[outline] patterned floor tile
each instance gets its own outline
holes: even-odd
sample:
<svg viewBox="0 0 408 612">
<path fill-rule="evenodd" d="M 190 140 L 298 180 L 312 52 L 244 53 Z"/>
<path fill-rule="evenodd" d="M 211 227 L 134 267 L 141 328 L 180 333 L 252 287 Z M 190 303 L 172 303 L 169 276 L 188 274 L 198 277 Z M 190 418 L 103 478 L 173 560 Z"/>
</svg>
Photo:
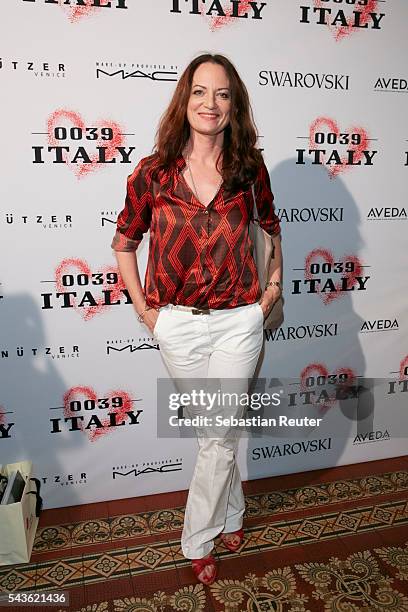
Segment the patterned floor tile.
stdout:
<svg viewBox="0 0 408 612">
<path fill-rule="evenodd" d="M 0 577 L 0 592 L 17 591 L 34 588 L 36 583 L 36 563 L 31 566 L 25 567 L 22 569 L 18 566 L 11 567 L 10 569 L 4 569 Z"/>
<path fill-rule="evenodd" d="M 35 589 L 52 589 L 80 585 L 82 586 L 84 582 L 84 576 L 82 555 L 77 557 L 73 557 L 66 559 L 60 559 L 50 563 L 38 563 L 36 567 L 36 578 Z M 19 590 L 28 590 L 20 587 Z"/>
<path fill-rule="evenodd" d="M 175 569 L 175 564 L 171 548 L 167 541 L 157 545 L 143 547 L 129 548 L 127 550 L 128 561 L 130 568 L 131 575 L 137 575 L 141 573 L 146 573 L 146 571 L 154 571 L 160 569 Z"/>
<path fill-rule="evenodd" d="M 408 472 L 402 469 L 369 476 L 367 463 L 365 476 L 335 479 L 336 469 L 320 473 L 320 481 L 313 484 L 304 478 L 301 486 L 276 490 L 276 479 L 269 480 L 274 489 L 260 493 L 251 483 L 251 495 L 246 496 L 245 539 L 239 550 L 232 554 L 217 537 L 213 551 L 219 570 L 217 581 L 210 587 L 197 584 L 189 562 L 181 553 L 180 536 L 183 519 L 183 507 L 165 508 L 163 500 L 156 496 L 159 510 L 148 510 L 148 499 L 137 505 L 120 504 L 117 508 L 139 510 L 113 516 L 102 516 L 99 505 L 95 505 L 96 519 L 87 508 L 82 512 L 64 513 L 72 519 L 62 525 L 44 524 L 37 534 L 35 555 L 32 563 L 0 568 L 0 592 L 67 589 L 72 593 L 71 612 L 168 612 L 175 610 L 194 612 L 260 612 L 266 610 L 278 612 L 358 612 L 408 612 L 408 547 L 406 543 L 408 519 Z M 348 466 L 337 473 L 356 474 L 357 466 Z M 279 477 L 279 482 L 292 482 L 291 478 Z M 326 472 L 331 481 L 323 480 Z M 179 501 L 179 494 L 171 500 Z"/>
<path fill-rule="evenodd" d="M 333 612 L 343 610 L 350 612 L 366 611 L 379 612 L 405 612 L 408 608 L 407 586 L 408 572 L 408 545 L 397 547 L 385 547 L 378 549 L 366 549 L 350 554 L 341 551 L 326 558 L 322 556 L 318 561 L 305 561 L 267 568 L 241 566 L 238 572 L 229 572 L 226 577 L 220 573 L 213 585 L 206 587 L 196 582 L 178 586 L 156 583 L 156 588 L 152 590 L 148 584 L 144 593 L 117 594 L 119 589 L 109 591 L 109 582 L 99 593 L 104 598 L 72 612 L 164 612 L 177 611 L 200 612 L 242 611 L 257 612 L 265 611 L 288 612 Z M 380 566 L 380 560 L 387 564 L 386 572 Z"/>
<path fill-rule="evenodd" d="M 120 515 L 109 518 L 96 518 L 90 517 L 90 510 L 81 512 L 75 508 L 74 516 L 90 518 L 82 521 L 60 525 L 48 525 L 38 529 L 34 545 L 34 554 L 46 553 L 52 550 L 62 550 L 125 540 L 145 539 L 154 535 L 158 536 L 180 531 L 183 525 L 184 515 L 184 507 L 178 507 L 130 514 Z M 246 495 L 246 516 L 251 524 L 252 520 L 306 510 L 310 510 L 317 514 L 321 508 L 334 504 L 366 500 L 374 496 L 396 494 L 408 490 L 408 471 L 401 470 L 362 478 L 346 479 L 261 494 Z M 132 507 L 131 500 L 119 500 L 127 503 L 118 507 Z M 98 515 L 102 511 L 98 506 Z"/>
<path fill-rule="evenodd" d="M 103 580 L 113 577 L 118 579 L 124 577 L 130 577 L 130 570 L 128 561 L 127 550 L 123 548 L 117 550 L 113 550 L 109 553 L 105 552 L 99 553 L 95 553 L 91 555 L 83 555 L 84 580 L 85 584 L 104 581 Z"/>
</svg>

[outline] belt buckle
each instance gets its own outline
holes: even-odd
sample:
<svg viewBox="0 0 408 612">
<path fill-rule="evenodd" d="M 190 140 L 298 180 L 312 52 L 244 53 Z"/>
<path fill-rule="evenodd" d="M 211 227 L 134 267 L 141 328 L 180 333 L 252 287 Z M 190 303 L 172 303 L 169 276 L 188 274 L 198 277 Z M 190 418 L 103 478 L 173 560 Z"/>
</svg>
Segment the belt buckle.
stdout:
<svg viewBox="0 0 408 612">
<path fill-rule="evenodd" d="M 210 310 L 208 309 L 202 308 L 192 308 L 192 311 L 191 311 L 193 315 L 202 314 L 209 314 L 210 312 Z"/>
</svg>

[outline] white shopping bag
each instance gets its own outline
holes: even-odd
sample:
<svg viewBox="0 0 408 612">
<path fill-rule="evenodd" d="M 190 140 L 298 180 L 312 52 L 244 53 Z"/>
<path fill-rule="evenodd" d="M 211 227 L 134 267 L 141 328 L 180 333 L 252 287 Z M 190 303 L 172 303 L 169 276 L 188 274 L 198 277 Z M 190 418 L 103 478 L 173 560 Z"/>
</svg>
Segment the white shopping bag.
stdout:
<svg viewBox="0 0 408 612">
<path fill-rule="evenodd" d="M 38 522 L 38 518 L 42 505 L 42 501 L 39 494 L 40 482 L 32 476 L 32 461 L 25 461 L 3 466 L 1 474 L 8 476 L 18 469 L 25 480 L 25 485 L 21 501 L 0 506 L 0 566 L 28 562 L 30 558 Z"/>
</svg>

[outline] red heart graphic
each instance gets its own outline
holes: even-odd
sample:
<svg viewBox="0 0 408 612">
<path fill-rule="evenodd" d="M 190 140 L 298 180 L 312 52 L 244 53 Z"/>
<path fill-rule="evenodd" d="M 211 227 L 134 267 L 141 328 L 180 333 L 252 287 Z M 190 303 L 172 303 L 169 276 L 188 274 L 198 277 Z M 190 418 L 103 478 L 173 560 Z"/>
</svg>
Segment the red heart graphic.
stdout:
<svg viewBox="0 0 408 612">
<path fill-rule="evenodd" d="M 300 377 L 300 389 L 304 392 L 311 388 L 306 385 L 306 381 L 309 376 L 323 376 L 327 380 L 329 372 L 325 365 L 318 363 L 311 363 L 302 370 Z M 356 378 L 352 368 L 338 368 L 332 373 L 336 376 L 336 380 L 333 383 L 333 389 L 346 388 L 355 383 Z M 324 401 L 319 403 L 320 408 L 319 412 L 324 413 L 337 402 L 336 397 L 331 397 Z M 319 392 L 319 386 L 315 385 L 312 389 L 317 393 Z M 343 374 L 347 376 L 344 381 L 338 377 Z M 326 386 L 322 387 L 327 391 Z M 313 403 L 315 403 L 314 399 L 312 398 Z"/>
<path fill-rule="evenodd" d="M 347 22 L 347 26 L 342 25 L 336 26 L 329 24 L 328 25 L 329 30 L 331 31 L 336 41 L 337 42 L 356 31 L 361 29 L 353 27 L 354 20 L 351 17 Z M 370 12 L 375 12 L 378 7 L 378 0 L 367 0 L 367 4 L 363 7 L 358 7 L 358 10 L 361 14 L 360 21 L 361 25 L 365 25 L 369 20 Z M 314 0 L 314 4 L 316 8 L 328 8 L 323 4 L 322 0 Z"/>
<path fill-rule="evenodd" d="M 105 278 L 102 285 L 87 285 L 88 289 L 94 294 L 95 290 L 111 290 L 111 301 L 114 302 L 123 296 L 121 290 L 126 288 L 120 275 L 117 267 L 111 266 L 107 266 L 98 272 L 102 274 Z M 92 273 L 90 268 L 84 260 L 69 258 L 62 261 L 56 269 L 55 274 L 57 292 L 62 293 L 66 293 L 73 290 L 71 287 L 67 287 L 62 284 L 62 277 L 66 274 L 74 274 L 78 272 L 92 278 Z M 96 315 L 106 311 L 110 306 L 105 304 L 102 297 L 96 300 L 97 306 L 77 307 L 77 300 L 71 296 L 71 301 L 75 310 L 81 314 L 85 321 L 89 321 Z M 106 276 L 109 273 L 116 273 L 118 276 L 118 282 L 115 284 L 108 284 Z"/>
<path fill-rule="evenodd" d="M 67 7 L 69 6 L 64 5 L 65 0 L 59 0 L 59 4 L 64 11 L 68 18 L 72 23 L 78 22 L 81 18 L 92 16 L 102 9 L 98 7 L 93 6 L 93 0 L 84 0 L 84 4 L 87 6 Z"/>
<path fill-rule="evenodd" d="M 216 31 L 230 24 L 237 18 L 232 16 L 232 9 L 228 9 L 221 4 L 223 11 L 226 14 L 222 16 L 209 16 L 205 15 L 205 10 L 204 6 L 201 10 L 202 15 L 206 18 L 210 26 L 210 31 Z M 238 8 L 238 15 L 243 15 L 248 9 L 252 9 L 249 1 L 242 1 Z"/>
<path fill-rule="evenodd" d="M 316 259 L 323 259 L 324 262 L 330 263 L 332 268 L 335 261 L 333 254 L 330 250 L 322 248 L 316 248 L 309 253 L 305 259 L 305 279 L 309 280 L 315 277 L 310 271 L 312 262 L 313 264 Z M 347 278 L 347 288 L 350 288 L 356 284 L 356 277 L 361 275 L 363 271 L 362 265 L 359 259 L 354 255 L 344 255 L 340 261 L 341 263 L 352 262 L 354 265 L 352 271 L 341 272 L 341 277 Z M 345 292 L 341 290 L 341 283 L 337 283 L 336 288 L 336 292 L 322 293 L 318 290 L 318 292 L 324 304 L 326 305 L 330 303 L 335 299 L 344 296 Z"/>
<path fill-rule="evenodd" d="M 73 412 L 70 408 L 70 403 L 74 400 L 82 399 L 94 401 L 97 406 L 98 398 L 96 393 L 92 388 L 83 386 L 78 386 L 70 388 L 64 395 L 63 401 L 64 409 L 64 414 L 65 418 L 70 418 L 73 416 L 84 416 L 83 411 Z M 118 390 L 114 390 L 105 395 L 104 399 L 110 400 L 115 397 L 121 398 L 122 404 L 120 408 L 109 407 L 108 412 L 114 412 L 117 416 L 117 422 L 121 422 L 128 417 L 127 412 L 132 410 L 132 401 L 128 393 Z M 91 429 L 87 432 L 89 440 L 93 442 L 113 431 L 116 427 L 109 427 L 110 423 L 110 419 L 100 419 L 100 413 L 96 407 L 94 410 L 84 411 L 89 416 L 96 414 L 104 428 L 102 429 Z M 84 430 L 82 422 L 78 424 L 82 432 Z"/>
<path fill-rule="evenodd" d="M 325 117 L 319 117 L 310 125 L 309 140 L 309 147 L 314 150 L 320 147 L 322 145 L 317 144 L 315 138 L 316 132 L 321 132 L 325 125 L 331 133 L 335 133 L 337 137 L 340 135 L 340 130 L 335 120 Z M 360 137 L 360 142 L 358 145 L 354 144 L 340 145 L 347 147 L 347 150 L 351 150 L 355 152 L 354 161 L 357 162 L 361 160 L 363 156 L 363 151 L 368 149 L 368 137 L 367 133 L 363 128 L 354 126 L 347 129 L 344 133 L 349 134 L 358 134 Z M 341 165 L 329 166 L 327 169 L 331 179 L 333 178 L 342 172 L 349 170 L 354 166 L 347 165 L 347 157 L 341 157 Z"/>
<path fill-rule="evenodd" d="M 400 380 L 407 379 L 408 377 L 404 372 L 406 367 L 408 367 L 408 355 L 407 355 L 401 360 L 400 365 Z"/>
<path fill-rule="evenodd" d="M 47 122 L 48 142 L 50 146 L 66 146 L 67 141 L 57 140 L 54 134 L 55 127 L 60 127 L 65 122 L 81 129 L 85 135 L 86 126 L 80 114 L 74 111 L 70 111 L 65 109 L 58 109 L 51 114 Z M 115 148 L 124 144 L 123 130 L 120 125 L 113 121 L 109 120 L 99 120 L 91 127 L 102 128 L 111 128 L 114 137 L 110 140 L 103 140 L 101 136 L 96 140 L 75 141 L 76 147 L 86 144 L 86 148 L 90 146 L 102 146 L 106 147 L 105 157 L 107 161 L 113 158 L 117 152 Z M 63 150 L 62 154 L 65 162 L 78 178 L 82 178 L 89 173 L 101 168 L 105 165 L 98 162 L 98 154 L 91 156 L 91 164 L 87 163 L 73 164 L 67 160 L 67 152 Z"/>
</svg>

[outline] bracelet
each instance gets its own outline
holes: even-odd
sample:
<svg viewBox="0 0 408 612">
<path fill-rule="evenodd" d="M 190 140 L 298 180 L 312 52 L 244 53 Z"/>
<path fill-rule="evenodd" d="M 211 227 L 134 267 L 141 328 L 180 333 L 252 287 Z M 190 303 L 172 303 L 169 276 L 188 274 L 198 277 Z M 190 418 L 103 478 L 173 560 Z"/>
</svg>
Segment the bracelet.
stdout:
<svg viewBox="0 0 408 612">
<path fill-rule="evenodd" d="M 265 290 L 270 286 L 277 286 L 279 289 L 281 293 L 282 291 L 282 286 L 280 281 L 269 281 L 265 286 Z"/>
<path fill-rule="evenodd" d="M 144 320 L 143 316 L 145 312 L 153 308 L 150 306 L 146 306 L 146 308 L 139 314 L 137 318 L 139 322 L 143 322 Z"/>
</svg>

